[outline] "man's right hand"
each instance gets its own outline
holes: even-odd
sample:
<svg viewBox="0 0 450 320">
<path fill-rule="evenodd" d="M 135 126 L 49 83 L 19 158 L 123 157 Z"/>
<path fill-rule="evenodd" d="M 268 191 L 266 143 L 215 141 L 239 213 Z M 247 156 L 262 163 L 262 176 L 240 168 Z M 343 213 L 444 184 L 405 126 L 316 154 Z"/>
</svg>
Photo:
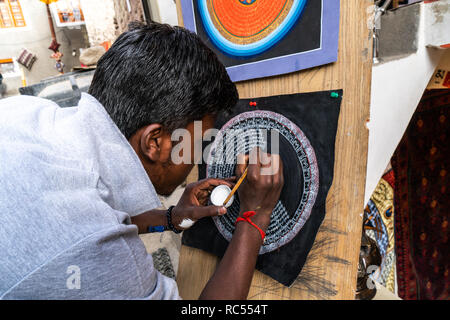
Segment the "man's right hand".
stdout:
<svg viewBox="0 0 450 320">
<path fill-rule="evenodd" d="M 251 225 L 243 222 L 237 225 L 232 238 L 222 259 L 213 276 L 204 289 L 200 297 L 202 299 L 245 299 L 248 294 L 258 254 L 262 245 L 260 233 Z M 283 168 L 279 155 L 270 155 L 261 153 L 262 161 L 259 156 L 261 151 L 257 148 L 252 150 L 249 156 L 239 156 L 236 171 L 237 177 L 241 176 L 248 166 L 247 176 L 238 190 L 242 215 L 245 211 L 255 211 L 256 215 L 252 217 L 251 221 L 264 231 L 268 228 L 271 214 L 279 198 L 283 185 Z"/>
<path fill-rule="evenodd" d="M 253 148 L 249 155 L 239 155 L 236 170 L 237 177 L 241 176 L 248 166 L 248 171 L 247 176 L 238 191 L 241 209 L 241 214 L 247 211 L 255 211 L 257 214 L 255 218 L 262 221 L 264 225 L 269 222 L 271 214 L 275 206 L 279 199 L 284 182 L 283 173 L 283 165 L 279 155 L 263 153 L 259 148 Z"/>
</svg>

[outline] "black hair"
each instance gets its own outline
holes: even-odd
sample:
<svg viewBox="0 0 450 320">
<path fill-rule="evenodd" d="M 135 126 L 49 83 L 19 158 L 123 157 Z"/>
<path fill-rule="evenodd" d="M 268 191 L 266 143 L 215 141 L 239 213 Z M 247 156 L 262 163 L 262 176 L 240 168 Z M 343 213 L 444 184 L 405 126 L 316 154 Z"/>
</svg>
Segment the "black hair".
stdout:
<svg viewBox="0 0 450 320">
<path fill-rule="evenodd" d="M 139 129 L 152 123 L 159 123 L 168 131 L 186 127 L 188 123 L 202 118 L 206 115 L 230 111 L 238 101 L 238 94 L 235 86 L 229 77 L 224 66 L 217 57 L 201 40 L 197 35 L 181 27 L 173 27 L 166 24 L 152 23 L 148 25 L 140 23 L 131 23 L 128 31 L 119 36 L 112 46 L 99 60 L 89 91 L 104 107 L 123 134 L 128 139 Z"/>
</svg>

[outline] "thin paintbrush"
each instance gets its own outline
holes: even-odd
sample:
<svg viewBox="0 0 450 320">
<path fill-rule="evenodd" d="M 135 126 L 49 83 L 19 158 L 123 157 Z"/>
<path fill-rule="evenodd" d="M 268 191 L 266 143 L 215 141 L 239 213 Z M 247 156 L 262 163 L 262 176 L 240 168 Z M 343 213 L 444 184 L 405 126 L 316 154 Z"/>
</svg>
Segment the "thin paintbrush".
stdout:
<svg viewBox="0 0 450 320">
<path fill-rule="evenodd" d="M 232 190 L 228 196 L 225 200 L 223 204 L 225 206 L 231 198 L 235 193 L 245 178 L 247 174 L 248 170 L 248 166 Z"/>
</svg>

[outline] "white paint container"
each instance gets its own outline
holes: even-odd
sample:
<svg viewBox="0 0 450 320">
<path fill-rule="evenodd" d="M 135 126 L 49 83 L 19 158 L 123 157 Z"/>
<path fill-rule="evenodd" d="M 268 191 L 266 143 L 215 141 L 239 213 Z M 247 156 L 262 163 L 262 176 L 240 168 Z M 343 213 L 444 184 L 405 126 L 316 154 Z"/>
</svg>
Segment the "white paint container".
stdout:
<svg viewBox="0 0 450 320">
<path fill-rule="evenodd" d="M 223 204 L 226 199 L 231 192 L 232 190 L 226 185 L 220 185 L 213 189 L 213 190 L 210 196 L 210 200 L 213 205 L 218 206 L 223 206 Z M 227 208 L 231 206 L 234 200 L 234 194 L 226 204 L 225 207 Z"/>
</svg>

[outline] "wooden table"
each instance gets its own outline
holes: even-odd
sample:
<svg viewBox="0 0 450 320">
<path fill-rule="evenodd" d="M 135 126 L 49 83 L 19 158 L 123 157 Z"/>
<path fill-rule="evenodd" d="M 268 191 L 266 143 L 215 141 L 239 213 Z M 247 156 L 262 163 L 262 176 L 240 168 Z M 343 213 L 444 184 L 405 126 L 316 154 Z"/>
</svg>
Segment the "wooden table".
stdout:
<svg viewBox="0 0 450 320">
<path fill-rule="evenodd" d="M 344 95 L 336 140 L 336 151 L 334 181 L 327 199 L 325 219 L 317 235 L 316 240 L 298 280 L 288 289 L 258 271 L 255 271 L 248 299 L 354 299 L 355 293 L 360 245 L 367 155 L 368 131 L 365 125 L 369 115 L 372 57 L 372 33 L 367 24 L 367 8 L 374 3 L 369 0 L 341 0 L 341 18 L 338 62 L 328 65 L 286 75 L 237 83 L 241 99 L 245 98 L 326 90 L 344 89 Z M 185 299 L 197 299 L 216 267 L 218 260 L 215 256 L 194 248 L 182 246 L 180 256 L 177 280 L 181 296 Z M 179 0 L 177 2 L 180 22 L 182 26 L 182 19 Z"/>
</svg>

